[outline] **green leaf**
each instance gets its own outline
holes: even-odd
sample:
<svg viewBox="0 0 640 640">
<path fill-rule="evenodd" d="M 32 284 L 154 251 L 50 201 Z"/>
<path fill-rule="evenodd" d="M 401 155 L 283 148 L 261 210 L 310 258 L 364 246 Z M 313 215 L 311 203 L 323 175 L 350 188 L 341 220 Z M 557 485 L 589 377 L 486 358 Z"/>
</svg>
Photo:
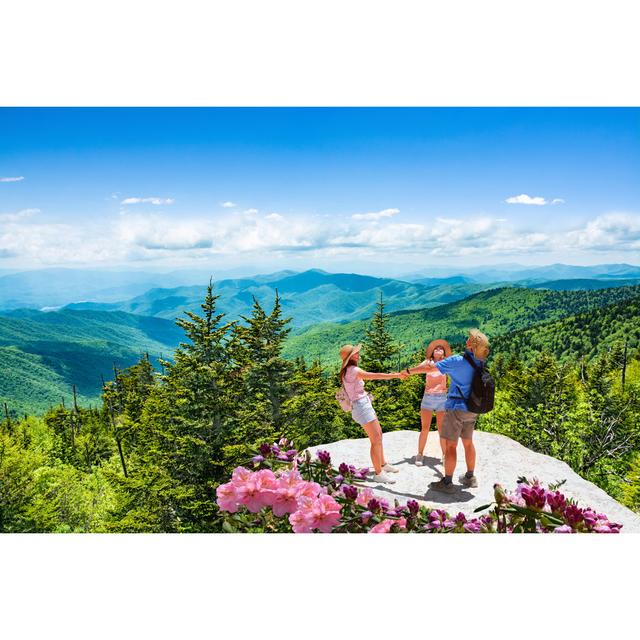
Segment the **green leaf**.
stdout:
<svg viewBox="0 0 640 640">
<path fill-rule="evenodd" d="M 222 528 L 223 532 L 228 533 L 237 533 L 237 531 L 229 522 L 225 520 L 222 525 Z"/>
<path fill-rule="evenodd" d="M 482 511 L 492 506 L 493 503 L 488 503 L 490 504 L 483 505 L 475 509 L 474 512 L 475 513 Z"/>
</svg>

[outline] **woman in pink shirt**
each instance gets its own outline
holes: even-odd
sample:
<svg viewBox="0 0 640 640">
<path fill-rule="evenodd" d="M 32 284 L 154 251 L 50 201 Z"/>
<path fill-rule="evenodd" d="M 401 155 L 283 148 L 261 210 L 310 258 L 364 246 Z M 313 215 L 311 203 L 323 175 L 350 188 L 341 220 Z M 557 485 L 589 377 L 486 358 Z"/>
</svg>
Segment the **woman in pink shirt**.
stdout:
<svg viewBox="0 0 640 640">
<path fill-rule="evenodd" d="M 364 388 L 364 380 L 385 380 L 399 378 L 405 378 L 407 374 L 401 373 L 374 373 L 365 371 L 357 366 L 360 356 L 361 345 L 348 345 L 343 346 L 340 350 L 340 356 L 342 360 L 341 378 L 343 387 L 352 405 L 352 418 L 365 429 L 371 443 L 370 454 L 375 473 L 372 481 L 385 484 L 392 484 L 396 482 L 386 473 L 395 473 L 399 470 L 385 461 L 382 439 L 382 430 L 371 402 L 371 398 Z"/>
<path fill-rule="evenodd" d="M 435 370 L 426 373 L 425 389 L 420 409 L 421 427 L 418 443 L 418 452 L 415 458 L 415 466 L 422 466 L 424 462 L 423 454 L 427 442 L 433 414 L 435 412 L 438 431 L 440 431 L 441 425 L 444 415 L 444 406 L 447 396 L 447 376 Z M 440 361 L 451 355 L 451 348 L 446 340 L 433 340 L 426 349 L 426 360 Z M 440 448 L 444 451 L 443 442 Z"/>
</svg>

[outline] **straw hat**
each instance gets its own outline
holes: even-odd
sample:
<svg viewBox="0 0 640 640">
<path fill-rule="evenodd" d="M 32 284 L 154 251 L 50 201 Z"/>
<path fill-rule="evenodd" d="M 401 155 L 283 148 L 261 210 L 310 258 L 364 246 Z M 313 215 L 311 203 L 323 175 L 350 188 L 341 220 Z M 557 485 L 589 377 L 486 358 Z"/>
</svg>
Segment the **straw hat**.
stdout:
<svg viewBox="0 0 640 640">
<path fill-rule="evenodd" d="M 437 339 L 430 342 L 426 350 L 426 359 L 431 359 L 433 355 L 434 350 L 438 347 L 443 348 L 445 358 L 450 356 L 452 352 L 451 348 L 449 344 L 446 340 L 442 339 Z"/>
<path fill-rule="evenodd" d="M 355 345 L 347 344 L 342 346 L 340 350 L 340 357 L 343 362 L 341 369 L 341 372 L 346 367 L 351 357 L 352 356 L 357 353 L 361 351 L 362 346 L 361 344 Z"/>
</svg>

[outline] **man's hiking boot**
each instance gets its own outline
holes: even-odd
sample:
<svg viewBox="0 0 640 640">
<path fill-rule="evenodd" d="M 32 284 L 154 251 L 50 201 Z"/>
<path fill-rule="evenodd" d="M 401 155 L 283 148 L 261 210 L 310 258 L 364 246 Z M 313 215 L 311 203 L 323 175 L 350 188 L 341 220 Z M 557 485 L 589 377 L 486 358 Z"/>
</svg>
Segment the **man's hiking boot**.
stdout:
<svg viewBox="0 0 640 640">
<path fill-rule="evenodd" d="M 459 477 L 459 481 L 464 487 L 474 488 L 478 487 L 478 482 L 476 476 L 474 475 L 470 478 L 465 475 L 467 474 L 463 474 Z"/>
<path fill-rule="evenodd" d="M 445 493 L 451 494 L 456 492 L 456 488 L 453 483 L 445 484 L 444 479 L 438 480 L 440 481 L 430 483 L 429 486 L 433 490 Z"/>
</svg>

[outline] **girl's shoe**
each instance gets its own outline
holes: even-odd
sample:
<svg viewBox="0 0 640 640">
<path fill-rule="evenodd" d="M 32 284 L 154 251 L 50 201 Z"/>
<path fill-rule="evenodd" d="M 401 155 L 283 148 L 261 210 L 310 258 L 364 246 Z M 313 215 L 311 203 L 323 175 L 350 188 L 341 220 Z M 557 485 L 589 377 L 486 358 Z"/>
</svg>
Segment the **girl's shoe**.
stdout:
<svg viewBox="0 0 640 640">
<path fill-rule="evenodd" d="M 396 481 L 383 473 L 379 474 L 375 474 L 372 479 L 373 482 L 376 482 L 382 484 L 394 484 Z"/>
<path fill-rule="evenodd" d="M 388 463 L 384 463 L 386 464 L 382 467 L 382 471 L 389 473 L 398 473 L 399 471 L 400 470 L 395 467 L 394 467 Z"/>
<path fill-rule="evenodd" d="M 416 466 L 423 466 L 424 464 L 424 456 L 421 454 L 417 454 L 415 457 L 415 462 L 414 462 Z"/>
</svg>

